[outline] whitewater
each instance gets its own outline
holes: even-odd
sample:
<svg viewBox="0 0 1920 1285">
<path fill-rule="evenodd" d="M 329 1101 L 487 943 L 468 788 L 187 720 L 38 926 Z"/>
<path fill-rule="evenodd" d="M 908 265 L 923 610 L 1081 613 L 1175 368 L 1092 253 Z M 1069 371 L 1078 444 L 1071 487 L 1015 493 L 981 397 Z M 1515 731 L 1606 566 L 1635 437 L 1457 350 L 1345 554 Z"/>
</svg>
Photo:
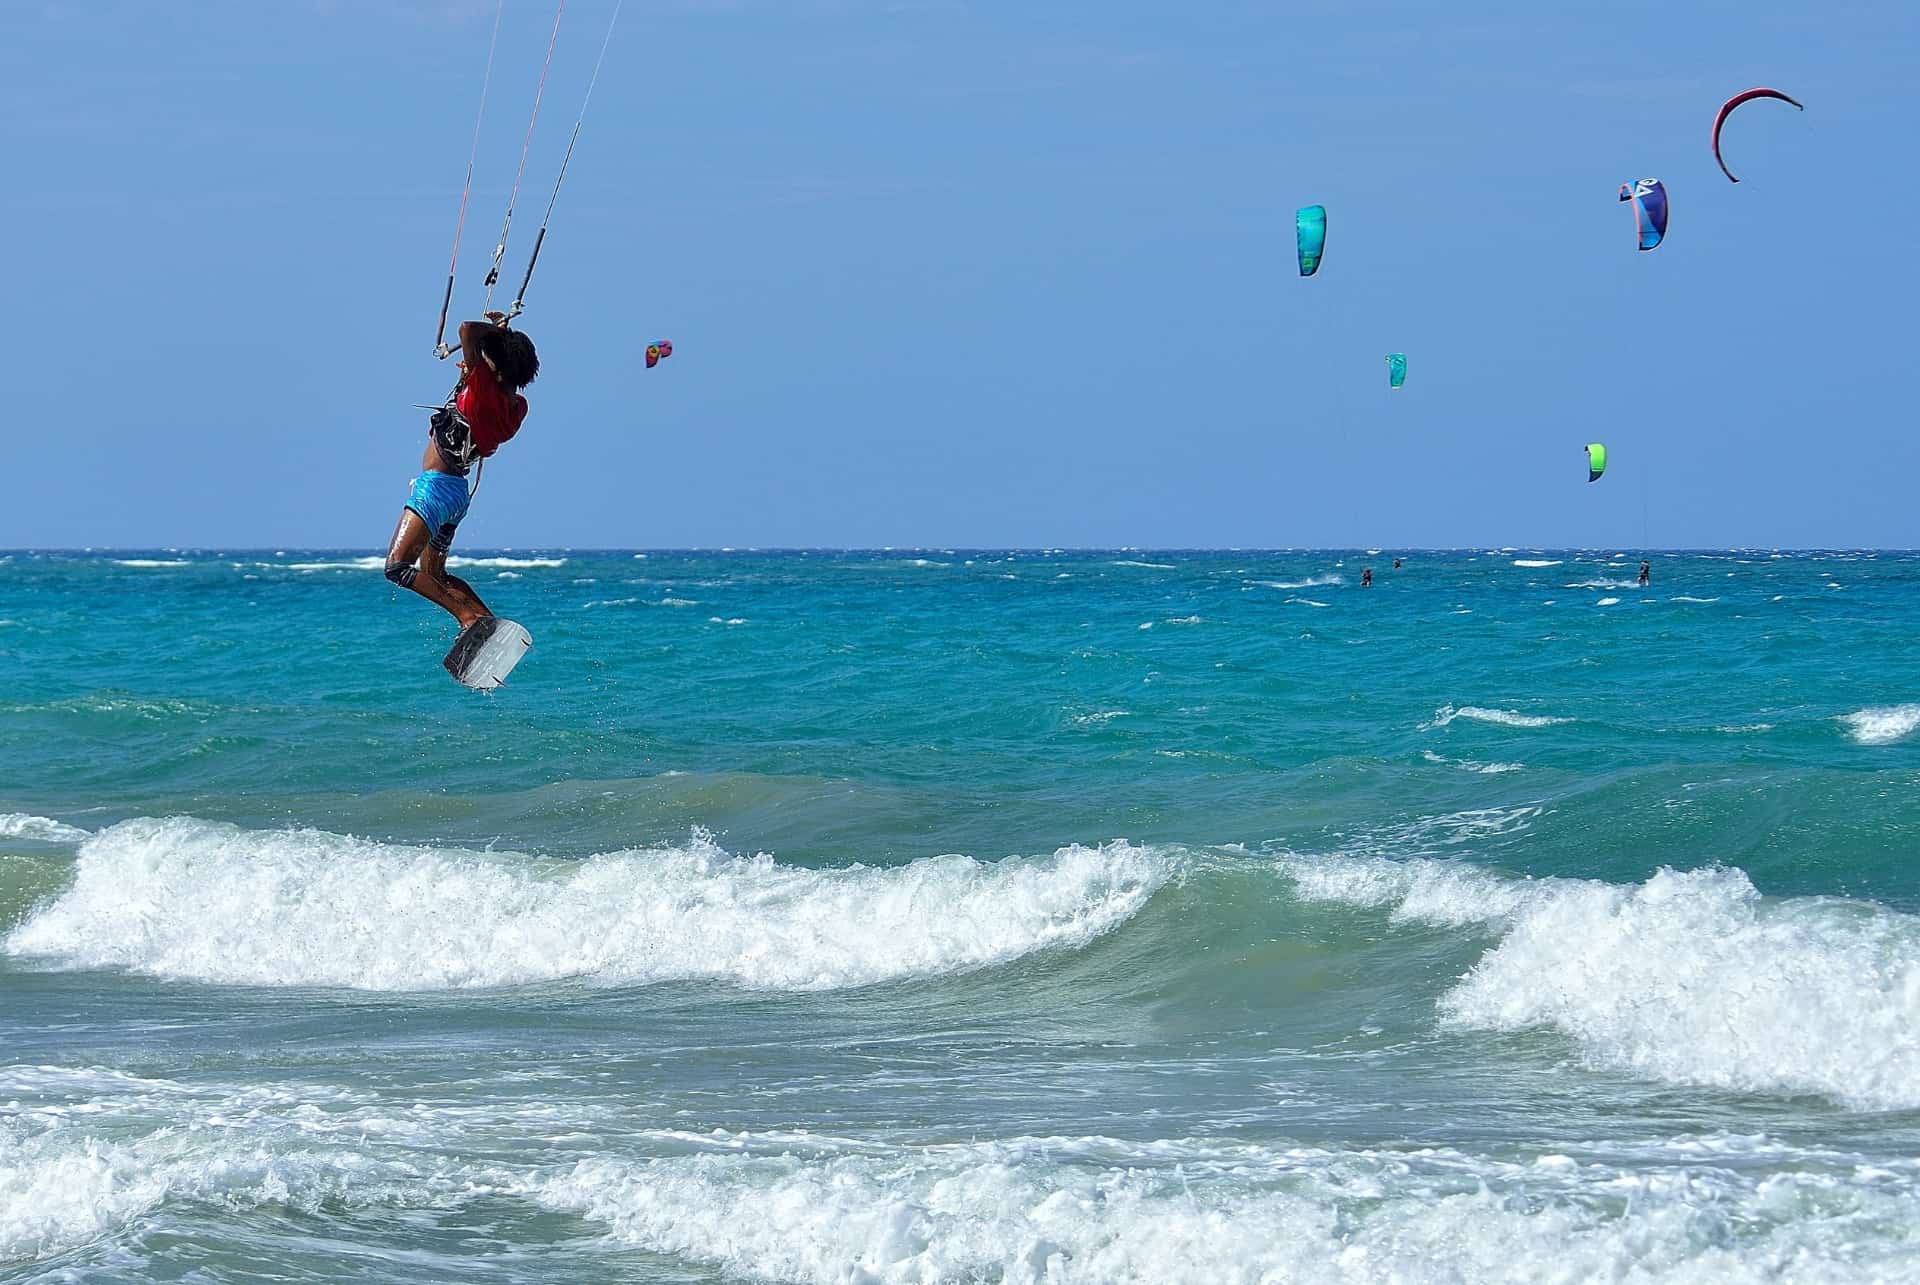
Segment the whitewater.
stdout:
<svg viewBox="0 0 1920 1285">
<path fill-rule="evenodd" d="M 366 550 L 158 550 L 0 558 L 0 765 L 0 1280 L 908 1282 L 1895 1281 L 1920 1277 L 1920 862 L 1920 557 L 1777 551 L 1652 555 L 1653 586 L 1628 586 L 1611 551 L 1368 554 L 1145 551 L 469 551 L 464 573 L 535 634 L 536 649 L 496 695 L 463 693 L 437 667 L 451 630 L 377 576 Z M 140 603 L 125 621 L 95 611 L 102 594 Z M 157 619 L 174 638 L 160 659 L 141 640 Z"/>
</svg>

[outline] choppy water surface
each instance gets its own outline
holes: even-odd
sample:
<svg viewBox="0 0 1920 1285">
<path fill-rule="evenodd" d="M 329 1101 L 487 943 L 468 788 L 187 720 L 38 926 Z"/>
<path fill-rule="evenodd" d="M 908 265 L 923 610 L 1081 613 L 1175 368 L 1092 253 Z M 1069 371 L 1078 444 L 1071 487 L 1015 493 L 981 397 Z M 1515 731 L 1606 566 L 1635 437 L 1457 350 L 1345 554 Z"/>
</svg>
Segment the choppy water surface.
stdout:
<svg viewBox="0 0 1920 1285">
<path fill-rule="evenodd" d="M 1470 554 L 1312 553 L 510 553 L 469 559 L 462 571 L 537 647 L 496 696 L 463 693 L 437 667 L 452 630 L 357 553 L 293 552 L 0 555 L 0 1279 L 65 1280 L 1044 1282 L 1498 1280 L 1911 1280 L 1920 1264 L 1920 558 L 1865 553 L 1660 555 L 1643 590 L 1635 556 L 1511 550 Z"/>
</svg>

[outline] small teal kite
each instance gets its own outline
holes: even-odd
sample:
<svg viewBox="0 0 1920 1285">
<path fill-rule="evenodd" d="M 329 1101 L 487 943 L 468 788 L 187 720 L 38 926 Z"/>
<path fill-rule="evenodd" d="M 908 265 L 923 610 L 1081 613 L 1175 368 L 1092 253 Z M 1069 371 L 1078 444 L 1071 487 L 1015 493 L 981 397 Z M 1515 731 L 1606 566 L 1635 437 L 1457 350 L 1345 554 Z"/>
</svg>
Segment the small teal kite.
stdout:
<svg viewBox="0 0 1920 1285">
<path fill-rule="evenodd" d="M 1298 261 L 1300 274 L 1305 278 L 1316 272 L 1323 254 L 1326 234 L 1326 208 L 1322 205 L 1312 205 L 1298 209 L 1296 216 Z"/>
<path fill-rule="evenodd" d="M 1386 356 L 1385 360 L 1388 368 L 1390 387 L 1394 389 L 1402 388 L 1405 382 L 1406 374 L 1406 356 L 1402 353 L 1394 353 Z"/>
</svg>

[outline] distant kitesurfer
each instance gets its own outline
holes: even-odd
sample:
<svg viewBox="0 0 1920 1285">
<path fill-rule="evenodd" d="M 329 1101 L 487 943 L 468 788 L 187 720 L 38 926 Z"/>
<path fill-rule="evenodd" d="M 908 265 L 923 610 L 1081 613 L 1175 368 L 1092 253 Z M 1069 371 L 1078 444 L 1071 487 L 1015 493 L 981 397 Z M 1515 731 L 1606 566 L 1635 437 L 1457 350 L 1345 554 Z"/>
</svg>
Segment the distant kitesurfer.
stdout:
<svg viewBox="0 0 1920 1285">
<path fill-rule="evenodd" d="M 1402 558 L 1396 557 L 1393 561 L 1392 568 L 1397 570 L 1402 568 Z"/>
<path fill-rule="evenodd" d="M 1639 585 L 1646 586 L 1650 584 L 1650 566 L 1649 561 L 1643 560 L 1639 569 L 1637 579 Z"/>
<path fill-rule="evenodd" d="M 1360 584 L 1361 587 L 1371 587 L 1373 575 L 1371 568 L 1364 568 Z"/>
<path fill-rule="evenodd" d="M 447 572 L 446 559 L 457 527 L 467 512 L 471 494 L 467 474 L 521 428 L 529 406 L 519 391 L 536 377 L 540 365 L 533 343 L 524 333 L 508 328 L 506 314 L 489 311 L 485 321 L 467 321 L 460 324 L 461 376 L 452 396 L 432 416 L 422 466 L 391 540 L 385 567 L 386 579 L 422 595 L 451 613 L 463 629 L 492 614 L 467 582 Z"/>
</svg>

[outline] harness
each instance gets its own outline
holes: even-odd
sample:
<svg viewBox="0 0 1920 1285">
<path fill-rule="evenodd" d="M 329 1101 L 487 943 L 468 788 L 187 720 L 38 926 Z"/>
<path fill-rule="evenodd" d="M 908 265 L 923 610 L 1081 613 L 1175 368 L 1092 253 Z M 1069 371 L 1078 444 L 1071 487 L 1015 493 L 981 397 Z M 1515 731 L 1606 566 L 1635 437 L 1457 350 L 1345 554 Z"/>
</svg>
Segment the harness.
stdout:
<svg viewBox="0 0 1920 1285">
<path fill-rule="evenodd" d="M 456 385 L 444 404 L 434 409 L 430 419 L 429 434 L 444 463 L 448 464 L 456 476 L 466 476 L 471 468 L 473 480 L 469 488 L 469 504 L 477 494 L 484 471 L 485 457 L 478 455 L 472 436 L 471 425 L 456 405 L 460 386 Z"/>
<path fill-rule="evenodd" d="M 458 409 L 456 400 L 458 392 L 457 388 L 440 407 L 435 408 L 430 419 L 429 433 L 442 459 L 457 476 L 466 476 L 478 457 L 470 423 Z"/>
</svg>

